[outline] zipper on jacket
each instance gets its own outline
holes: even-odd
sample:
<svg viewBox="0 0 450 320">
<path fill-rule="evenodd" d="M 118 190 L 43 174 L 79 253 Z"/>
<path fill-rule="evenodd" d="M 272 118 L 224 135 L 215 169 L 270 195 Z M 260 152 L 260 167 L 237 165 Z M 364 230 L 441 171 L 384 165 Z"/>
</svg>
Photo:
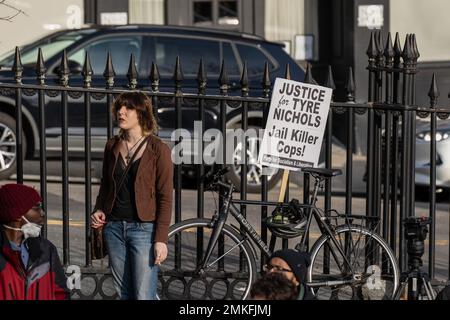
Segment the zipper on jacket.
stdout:
<svg viewBox="0 0 450 320">
<path fill-rule="evenodd" d="M 10 292 L 12 300 L 15 300 L 15 297 L 13 289 L 11 283 L 8 283 L 8 285 Z"/>
<path fill-rule="evenodd" d="M 39 281 L 37 281 L 36 286 L 35 300 L 39 300 Z"/>
<path fill-rule="evenodd" d="M 25 284 L 24 299 L 25 300 L 27 300 L 28 282 L 28 277 L 26 277 Z"/>
<path fill-rule="evenodd" d="M 25 274 L 25 289 L 24 300 L 27 300 L 28 296 L 29 276 L 28 278 L 28 276 L 31 270 L 36 264 L 38 260 L 37 260 L 27 267 L 24 276 Z"/>
</svg>

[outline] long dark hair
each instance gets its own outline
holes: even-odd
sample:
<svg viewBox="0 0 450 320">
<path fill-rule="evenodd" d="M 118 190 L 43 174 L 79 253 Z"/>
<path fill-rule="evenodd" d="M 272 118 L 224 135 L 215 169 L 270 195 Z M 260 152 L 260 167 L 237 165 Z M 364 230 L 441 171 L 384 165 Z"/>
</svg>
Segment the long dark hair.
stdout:
<svg viewBox="0 0 450 320">
<path fill-rule="evenodd" d="M 136 91 L 131 92 L 125 92 L 120 94 L 116 99 L 113 105 L 112 110 L 115 119 L 117 122 L 117 114 L 121 107 L 124 106 L 128 109 L 136 110 L 138 116 L 138 120 L 144 135 L 156 134 L 158 128 L 156 120 L 153 114 L 152 105 L 150 98 L 146 94 L 142 92 Z M 124 131 L 120 130 L 118 135 L 123 136 L 123 132 Z"/>
</svg>

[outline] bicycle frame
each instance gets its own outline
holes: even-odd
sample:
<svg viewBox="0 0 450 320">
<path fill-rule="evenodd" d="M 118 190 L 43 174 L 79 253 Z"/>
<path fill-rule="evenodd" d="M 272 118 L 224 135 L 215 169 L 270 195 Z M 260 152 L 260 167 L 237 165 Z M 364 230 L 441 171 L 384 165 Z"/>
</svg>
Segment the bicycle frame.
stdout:
<svg viewBox="0 0 450 320">
<path fill-rule="evenodd" d="M 277 202 L 245 200 L 232 200 L 233 185 L 231 185 L 224 199 L 223 204 L 219 211 L 218 215 L 214 216 L 211 222 L 214 226 L 210 240 L 202 262 L 199 266 L 198 270 L 202 270 L 206 269 L 213 250 L 218 241 L 221 232 L 228 218 L 229 211 L 237 221 L 238 221 L 245 234 L 258 246 L 267 257 L 270 257 L 272 253 L 267 245 L 261 238 L 254 228 L 250 224 L 240 212 L 236 205 L 237 204 L 268 206 L 274 206 L 281 204 Z M 330 235 L 332 241 L 342 257 L 344 261 L 343 265 L 339 266 L 342 270 L 346 265 L 353 274 L 353 269 L 342 247 L 333 236 L 333 232 L 325 222 L 327 218 L 321 215 L 316 206 L 318 190 L 320 186 L 320 179 L 316 178 L 315 181 L 313 194 L 309 204 L 299 205 L 307 210 L 307 222 L 304 233 L 299 244 L 302 251 L 306 248 L 306 241 L 313 215 L 317 223 L 322 234 Z M 354 280 L 338 280 L 329 282 L 310 284 L 313 286 L 329 285 L 331 282 L 335 285 L 345 284 Z M 333 247 L 330 246 L 330 252 L 338 262 L 338 254 Z M 230 250 L 231 250 L 248 239 L 244 236 L 243 240 Z M 280 203 L 288 207 L 289 203 Z M 218 184 L 223 185 L 223 183 Z"/>
</svg>

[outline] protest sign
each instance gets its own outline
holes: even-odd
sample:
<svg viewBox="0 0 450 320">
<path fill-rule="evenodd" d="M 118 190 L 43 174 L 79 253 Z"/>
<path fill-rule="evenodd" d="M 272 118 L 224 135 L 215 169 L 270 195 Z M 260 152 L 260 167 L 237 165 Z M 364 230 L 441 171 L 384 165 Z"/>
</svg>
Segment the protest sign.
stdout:
<svg viewBox="0 0 450 320">
<path fill-rule="evenodd" d="M 303 83 L 285 79 L 277 78 L 275 82 L 267 122 L 259 155 L 258 162 L 263 165 L 290 170 L 298 170 L 302 167 L 317 167 L 332 94 L 332 89 L 315 85 Z"/>
</svg>

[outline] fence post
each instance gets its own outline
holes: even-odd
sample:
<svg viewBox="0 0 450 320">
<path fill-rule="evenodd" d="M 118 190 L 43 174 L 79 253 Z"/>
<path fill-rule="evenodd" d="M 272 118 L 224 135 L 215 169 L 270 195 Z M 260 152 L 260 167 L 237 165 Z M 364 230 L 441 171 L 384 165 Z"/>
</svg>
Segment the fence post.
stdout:
<svg viewBox="0 0 450 320">
<path fill-rule="evenodd" d="M 86 221 L 85 226 L 85 231 L 86 239 L 90 239 L 90 226 L 91 204 L 91 106 L 90 95 L 89 91 L 84 93 L 85 107 L 85 210 L 86 208 L 85 217 Z M 88 52 L 86 52 L 85 58 L 85 62 L 83 68 L 82 74 L 84 81 L 84 88 L 89 89 L 91 86 L 93 71 L 92 69 Z M 86 241 L 85 245 L 86 262 L 86 266 L 91 266 L 92 263 L 90 251 L 90 242 Z"/>
<path fill-rule="evenodd" d="M 220 130 L 222 134 L 222 163 L 221 168 L 224 168 L 226 165 L 226 135 L 227 113 L 227 106 L 225 100 L 220 100 Z M 220 94 L 223 96 L 227 96 L 229 87 L 228 80 L 228 76 L 225 65 L 225 60 L 222 60 L 222 63 L 218 83 L 219 81 Z M 225 247 L 223 234 L 221 233 L 218 240 L 218 255 L 222 255 L 224 252 L 224 247 Z M 220 190 L 219 209 L 223 208 L 223 204 L 224 188 L 220 186 Z M 223 259 L 219 261 L 218 266 L 219 270 L 224 270 L 224 264 Z M 240 258 L 240 263 L 242 260 Z"/>
<path fill-rule="evenodd" d="M 68 162 L 68 92 L 64 89 L 61 93 L 61 98 L 62 112 L 61 119 L 62 125 L 61 129 L 62 165 L 62 203 L 63 225 L 63 259 L 64 265 L 70 264 L 69 239 L 70 239 L 69 234 L 69 203 Z M 68 60 L 66 50 L 64 50 L 63 53 L 60 66 L 60 85 L 63 87 L 68 87 L 70 70 L 68 66 Z"/>
<path fill-rule="evenodd" d="M 384 53 L 385 59 L 386 80 L 385 97 L 385 102 L 387 106 L 385 113 L 385 133 L 384 138 L 385 144 L 384 165 L 383 190 L 384 194 L 383 207 L 383 227 L 382 234 L 384 239 L 389 240 L 389 199 L 391 195 L 390 186 L 391 188 L 390 177 L 391 158 L 392 114 L 394 111 L 390 109 L 393 103 L 392 92 L 393 94 L 393 77 L 392 79 L 394 63 L 394 51 L 392 43 L 391 34 L 389 33 Z M 392 192 L 396 192 L 395 188 Z"/>
<path fill-rule="evenodd" d="M 381 177 L 382 161 L 381 149 L 382 131 L 382 110 L 377 106 L 374 111 L 374 145 L 373 143 L 374 151 L 374 192 L 373 215 L 380 218 L 381 208 L 381 193 L 382 181 Z M 376 70 L 375 97 L 375 102 L 382 103 L 383 99 L 383 91 L 384 55 L 382 34 L 380 30 L 375 35 L 376 55 Z"/>
<path fill-rule="evenodd" d="M 354 109 L 350 107 L 347 111 L 348 127 L 347 143 L 346 164 L 346 195 L 345 214 L 352 214 L 352 196 L 353 158 L 354 131 L 353 127 L 354 119 Z M 347 92 L 347 103 L 355 103 L 354 95 L 355 91 L 355 87 L 352 68 L 349 67 L 346 85 L 345 87 Z"/>
<path fill-rule="evenodd" d="M 48 205 L 47 200 L 47 178 L 46 155 L 46 148 L 45 129 L 46 125 L 45 114 L 45 93 L 43 89 L 39 89 L 38 92 L 39 125 L 39 141 L 40 169 L 40 192 L 44 211 L 47 212 Z M 40 47 L 38 51 L 38 56 L 36 64 L 36 69 L 37 81 L 42 88 L 45 84 L 45 76 L 46 70 L 42 52 Z M 44 220 L 43 237 L 47 238 L 48 229 L 48 225 L 47 220 L 49 218 L 45 214 Z"/>
<path fill-rule="evenodd" d="M 440 95 L 437 84 L 435 74 L 433 73 L 430 89 L 428 93 L 430 100 L 431 133 L 430 152 L 430 172 L 429 209 L 429 216 L 431 219 L 431 225 L 429 235 L 429 275 L 432 280 L 434 278 L 435 268 L 435 254 L 436 216 L 436 137 L 436 124 L 437 120 L 436 109 L 438 99 Z"/>
<path fill-rule="evenodd" d="M 410 128 L 411 124 L 411 118 L 408 110 L 410 103 L 411 91 L 410 93 L 411 86 L 412 52 L 410 39 L 411 35 L 407 34 L 402 54 L 403 62 L 403 79 L 402 102 L 403 107 L 402 116 L 402 123 L 401 127 L 402 137 L 401 164 L 402 177 L 401 186 L 400 221 L 400 237 L 401 241 L 399 254 L 400 258 L 400 269 L 403 270 L 407 263 L 406 250 L 406 242 L 403 233 L 403 221 L 406 216 L 411 216 L 411 201 L 410 184 L 412 183 L 410 174 L 411 170 L 411 163 L 410 159 L 411 151 L 411 132 Z"/>
<path fill-rule="evenodd" d="M 128 79 L 128 88 L 131 90 L 135 90 L 137 86 L 138 73 L 137 70 L 135 62 L 135 58 L 133 53 L 132 52 L 130 56 L 129 67 L 126 75 Z"/>
<path fill-rule="evenodd" d="M 368 108 L 368 118 L 367 141 L 367 159 L 366 182 L 366 213 L 369 217 L 374 215 L 374 154 L 372 148 L 374 145 L 374 112 L 373 108 Z M 369 63 L 367 68 L 369 72 L 369 88 L 368 97 L 369 103 L 375 101 L 376 69 L 376 61 L 377 53 L 374 36 L 374 32 L 371 32 L 369 46 L 367 50 L 368 60 Z"/>
<path fill-rule="evenodd" d="M 204 102 L 203 96 L 205 95 L 205 91 L 207 82 L 207 76 L 204 67 L 203 59 L 201 57 L 200 61 L 197 76 L 198 89 L 199 103 L 198 118 L 202 124 L 201 135 L 197 141 L 198 145 L 194 152 L 200 153 L 198 159 L 202 162 L 196 165 L 197 167 L 197 183 L 198 187 L 197 196 L 197 218 L 204 218 L 204 182 L 203 180 L 204 172 L 203 149 L 204 151 L 203 143 L 203 139 L 205 130 L 204 123 L 205 115 Z M 203 242 L 203 229 L 199 228 L 197 231 L 197 265 L 201 263 L 201 259 L 204 251 Z"/>
<path fill-rule="evenodd" d="M 394 110 L 393 114 L 392 137 L 392 166 L 391 173 L 392 171 L 391 188 L 391 216 L 390 245 L 395 254 L 397 251 L 397 245 L 396 236 L 398 211 L 397 213 L 399 175 L 398 168 L 399 146 L 399 112 Z M 401 80 L 400 76 L 401 68 L 401 55 L 402 51 L 400 42 L 399 33 L 397 32 L 395 37 L 394 46 L 394 62 L 393 66 L 394 70 L 393 77 L 393 102 L 395 106 L 401 103 L 400 96 L 401 89 L 400 91 Z M 402 235 L 400 226 L 400 235 L 399 233 L 400 240 L 399 244 L 401 243 Z"/>
<path fill-rule="evenodd" d="M 265 63 L 264 70 L 263 78 L 262 80 L 263 98 L 269 99 L 270 95 L 270 85 L 271 85 L 269 73 L 269 68 L 267 60 Z M 261 206 L 261 237 L 263 242 L 267 244 L 267 227 L 265 223 L 264 223 L 268 215 L 268 209 L 266 205 Z M 261 201 L 265 202 L 268 200 L 268 196 L 267 175 L 265 174 L 265 170 L 270 170 L 265 166 L 262 167 L 263 173 L 262 177 L 261 194 Z M 266 126 L 270 104 L 269 102 L 263 104 L 263 119 L 262 128 L 265 128 Z M 266 262 L 266 256 L 264 250 L 261 250 L 260 270 L 262 270 Z"/>
<path fill-rule="evenodd" d="M 114 81 L 115 73 L 112 61 L 111 53 L 109 51 L 107 55 L 107 60 L 105 68 L 103 75 L 105 79 L 106 85 L 106 89 L 108 90 L 113 88 L 114 86 Z M 107 137 L 109 141 L 113 135 L 113 116 L 111 113 L 111 107 L 113 98 L 112 94 L 108 92 L 106 95 L 107 99 L 106 107 L 107 109 Z"/>
<path fill-rule="evenodd" d="M 22 184 L 23 182 L 23 138 L 22 131 L 23 133 L 22 106 L 22 89 L 19 87 L 15 89 L 16 118 L 16 162 L 17 166 L 16 173 L 16 179 L 17 183 Z M 14 60 L 12 68 L 13 73 L 16 84 L 21 85 L 22 81 L 23 66 L 22 65 L 20 51 L 18 47 L 16 47 L 15 52 Z"/>
<path fill-rule="evenodd" d="M 249 145 L 247 137 L 248 121 L 248 104 L 247 100 L 242 102 L 241 119 L 241 128 L 243 132 L 243 138 L 242 143 L 241 156 L 243 156 L 243 164 L 241 164 L 241 179 L 240 194 L 241 200 L 247 200 L 247 166 L 248 162 L 247 149 Z M 249 95 L 249 86 L 247 66 L 247 61 L 244 61 L 243 69 L 240 80 L 241 90 L 241 96 L 246 99 Z M 247 208 L 245 204 L 241 204 L 241 213 L 245 218 L 247 217 L 246 212 Z M 240 260 L 240 271 L 244 270 L 243 258 L 243 254 L 241 251 Z M 240 226 L 242 236 L 245 237 L 245 232 L 242 231 L 242 227 Z M 254 140 L 252 143 L 256 143 Z M 252 150 L 250 148 L 250 153 Z M 226 133 L 225 136 L 226 139 Z"/>
<path fill-rule="evenodd" d="M 183 75 L 180 63 L 180 59 L 177 55 L 173 76 L 175 92 L 174 90 L 175 108 L 175 115 L 174 124 L 176 129 L 180 129 L 182 126 L 182 109 L 181 111 L 182 96 L 181 83 L 183 79 Z M 174 169 L 175 181 L 175 223 L 181 222 L 181 197 L 182 185 L 181 168 L 182 164 L 177 164 Z M 181 242 L 179 238 L 175 240 L 176 245 L 175 252 L 175 267 L 178 271 L 181 265 L 181 255 L 180 257 L 181 249 Z M 175 143 L 175 145 L 182 143 L 182 138 L 181 135 Z M 183 154 L 180 155 L 180 157 L 183 158 Z"/>
<path fill-rule="evenodd" d="M 332 167 L 332 137 L 333 115 L 333 110 L 332 108 L 329 110 L 326 128 L 326 138 L 325 161 L 325 167 L 331 169 Z M 331 200 L 331 196 L 332 188 L 331 179 L 325 179 L 325 216 L 330 218 L 330 211 L 332 207 Z M 332 94 L 331 103 L 334 99 L 334 92 L 336 88 L 332 72 L 331 66 L 328 66 L 328 72 L 326 81 L 324 86 L 333 89 Z M 323 272 L 327 275 L 330 271 L 330 251 L 329 247 L 324 247 L 324 261 Z M 348 212 L 345 213 L 348 214 Z"/>
</svg>

